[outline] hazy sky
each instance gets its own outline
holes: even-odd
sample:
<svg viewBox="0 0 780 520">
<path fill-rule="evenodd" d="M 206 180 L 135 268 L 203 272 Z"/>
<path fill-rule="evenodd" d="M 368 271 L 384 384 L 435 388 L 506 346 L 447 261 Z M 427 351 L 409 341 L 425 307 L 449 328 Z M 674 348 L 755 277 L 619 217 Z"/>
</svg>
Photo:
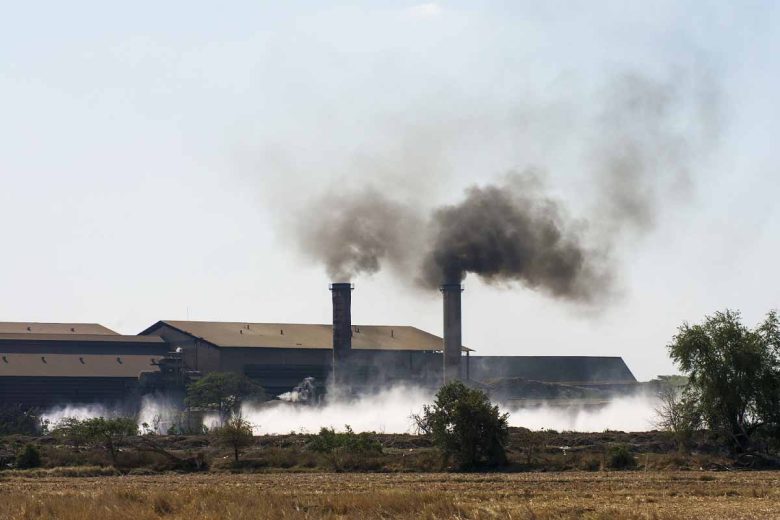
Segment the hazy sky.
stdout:
<svg viewBox="0 0 780 520">
<path fill-rule="evenodd" d="M 587 205 L 588 170 L 581 167 L 582 152 L 594 135 L 588 114 L 605 99 L 610 78 L 635 73 L 663 83 L 698 77 L 714 132 L 709 146 L 690 161 L 690 182 L 664 191 L 655 226 L 646 234 L 622 241 L 617 250 L 621 294 L 598 311 L 580 309 L 518 287 L 495 288 L 467 278 L 464 296 L 464 342 L 482 354 L 621 355 L 640 379 L 673 370 L 664 350 L 679 323 L 728 307 L 742 310 L 751 325 L 778 302 L 780 187 L 776 140 L 780 132 L 780 43 L 776 2 L 362 2 L 136 2 L 124 4 L 77 2 L 18 2 L 5 6 L 0 17 L 0 215 L 6 247 L 0 258 L 0 319 L 11 321 L 93 321 L 133 334 L 159 319 L 182 319 L 321 323 L 330 321 L 329 281 L 322 266 L 299 254 L 282 223 L 322 189 L 369 184 L 390 190 L 411 203 L 432 205 L 456 201 L 466 185 L 490 182 L 509 169 L 540 168 L 548 172 L 550 187 L 576 214 Z M 438 334 L 442 330 L 439 295 L 413 290 L 401 274 L 388 271 L 355 280 L 354 323 L 411 324 Z M 680 135 L 686 137 L 686 119 L 681 117 Z"/>
</svg>

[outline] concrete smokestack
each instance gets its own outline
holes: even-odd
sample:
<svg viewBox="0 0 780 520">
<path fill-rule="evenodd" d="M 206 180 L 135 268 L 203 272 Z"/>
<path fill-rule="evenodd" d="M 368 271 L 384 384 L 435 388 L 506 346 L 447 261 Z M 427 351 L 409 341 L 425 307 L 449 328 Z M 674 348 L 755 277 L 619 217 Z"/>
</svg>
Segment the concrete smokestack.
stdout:
<svg viewBox="0 0 780 520">
<path fill-rule="evenodd" d="M 462 340 L 461 309 L 461 295 L 463 288 L 461 284 L 444 284 L 440 286 L 443 297 L 443 318 L 444 340 L 444 353 L 443 357 L 444 371 L 444 384 L 460 379 L 460 367 Z"/>
<path fill-rule="evenodd" d="M 332 294 L 333 324 L 332 338 L 333 344 L 333 375 L 335 384 L 342 384 L 348 380 L 348 361 L 352 346 L 351 299 L 351 292 L 355 287 L 350 283 L 334 283 L 329 286 Z"/>
</svg>

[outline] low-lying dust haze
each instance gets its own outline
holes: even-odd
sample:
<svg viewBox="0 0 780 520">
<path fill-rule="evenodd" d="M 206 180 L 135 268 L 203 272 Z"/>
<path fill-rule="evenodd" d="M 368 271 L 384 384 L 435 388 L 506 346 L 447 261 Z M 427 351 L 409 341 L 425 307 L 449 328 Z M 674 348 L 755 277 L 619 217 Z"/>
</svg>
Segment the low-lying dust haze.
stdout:
<svg viewBox="0 0 780 520">
<path fill-rule="evenodd" d="M 397 386 L 373 395 L 366 395 L 350 400 L 345 399 L 319 406 L 299 405 L 276 401 L 257 406 L 249 405 L 242 406 L 242 417 L 252 424 L 256 434 L 316 433 L 324 426 L 343 431 L 347 425 L 357 432 L 400 433 L 416 433 L 412 415 L 421 413 L 423 406 L 432 402 L 433 394 L 425 389 L 414 387 Z M 524 427 L 534 430 L 547 429 L 562 431 L 595 432 L 610 430 L 632 432 L 653 430 L 655 419 L 656 398 L 648 395 L 634 395 L 615 398 L 598 405 L 576 405 L 558 406 L 551 400 L 547 405 L 522 407 L 511 403 L 500 406 L 502 410 L 509 412 L 509 426 Z"/>
<path fill-rule="evenodd" d="M 412 415 L 420 413 L 424 405 L 433 402 L 433 391 L 411 386 L 395 386 L 378 393 L 365 395 L 351 399 L 341 399 L 318 406 L 299 404 L 276 400 L 257 405 L 247 404 L 242 406 L 241 417 L 252 424 L 255 435 L 301 433 L 317 433 L 323 426 L 343 431 L 348 424 L 356 432 L 399 433 L 416 433 Z M 615 398 L 597 405 L 576 405 L 558 406 L 552 401 L 545 405 L 521 406 L 510 403 L 499 406 L 509 413 L 509 426 L 524 427 L 534 430 L 549 429 L 560 431 L 595 432 L 610 430 L 632 432 L 653 430 L 656 417 L 656 398 L 649 395 L 634 395 Z M 168 399 L 146 396 L 137 417 L 138 425 L 142 430 L 162 434 L 178 419 L 179 411 Z M 88 406 L 69 405 L 52 408 L 42 415 L 52 428 L 65 418 L 115 417 L 127 414 L 123 409 L 96 405 Z M 204 418 L 204 425 L 211 428 L 220 424 L 217 416 L 209 415 Z"/>
</svg>

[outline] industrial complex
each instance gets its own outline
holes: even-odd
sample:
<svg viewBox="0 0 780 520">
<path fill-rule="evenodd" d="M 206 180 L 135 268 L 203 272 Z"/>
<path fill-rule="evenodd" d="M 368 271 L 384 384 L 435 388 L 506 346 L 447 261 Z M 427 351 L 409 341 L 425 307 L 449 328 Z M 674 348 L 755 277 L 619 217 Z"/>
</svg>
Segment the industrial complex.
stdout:
<svg viewBox="0 0 780 520">
<path fill-rule="evenodd" d="M 332 284 L 333 322 L 328 324 L 217 322 L 163 320 L 155 323 L 136 335 L 122 335 L 96 324 L 0 323 L 0 392 L 4 403 L 41 407 L 68 403 L 115 403 L 139 398 L 142 393 L 163 391 L 172 380 L 194 380 L 212 372 L 236 372 L 255 380 L 271 397 L 289 391 L 306 378 L 312 378 L 322 386 L 328 381 L 354 389 L 371 390 L 397 383 L 435 386 L 454 378 L 481 384 L 505 378 L 603 388 L 636 384 L 636 380 L 620 357 L 584 357 L 474 356 L 474 351 L 461 345 L 460 286 L 443 286 L 444 338 L 410 326 L 351 324 L 351 284 Z"/>
</svg>

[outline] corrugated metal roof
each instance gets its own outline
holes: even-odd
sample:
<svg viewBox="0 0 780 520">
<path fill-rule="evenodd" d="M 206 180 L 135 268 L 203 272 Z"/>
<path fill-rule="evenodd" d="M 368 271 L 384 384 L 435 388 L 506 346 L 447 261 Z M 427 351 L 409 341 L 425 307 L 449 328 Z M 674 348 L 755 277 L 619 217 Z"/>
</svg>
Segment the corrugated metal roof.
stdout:
<svg viewBox="0 0 780 520">
<path fill-rule="evenodd" d="M 328 349 L 332 348 L 332 324 L 301 324 L 187 321 L 165 320 L 147 329 L 142 334 L 153 332 L 159 324 L 166 324 L 181 331 L 221 347 Z M 379 350 L 443 350 L 442 338 L 411 326 L 353 325 L 352 349 Z M 470 350 L 464 347 L 464 351 Z"/>
<path fill-rule="evenodd" d="M 24 322 L 0 322 L 0 333 L 7 334 L 80 334 L 117 335 L 118 333 L 99 324 L 93 323 L 46 323 Z"/>
<path fill-rule="evenodd" d="M 161 356 L 135 355 L 83 355 L 61 354 L 4 354 L 0 352 L 0 377 L 7 376 L 48 377 L 114 377 L 137 378 L 141 372 L 157 371 L 158 367 L 152 364 L 153 360 L 158 360 Z"/>
<path fill-rule="evenodd" d="M 23 342 L 27 341 L 50 342 L 99 342 L 122 343 L 137 343 L 160 344 L 165 343 L 163 339 L 157 336 L 136 336 L 120 335 L 115 333 L 109 334 L 85 334 L 25 333 L 0 333 L 0 342 L 17 341 Z"/>
</svg>

